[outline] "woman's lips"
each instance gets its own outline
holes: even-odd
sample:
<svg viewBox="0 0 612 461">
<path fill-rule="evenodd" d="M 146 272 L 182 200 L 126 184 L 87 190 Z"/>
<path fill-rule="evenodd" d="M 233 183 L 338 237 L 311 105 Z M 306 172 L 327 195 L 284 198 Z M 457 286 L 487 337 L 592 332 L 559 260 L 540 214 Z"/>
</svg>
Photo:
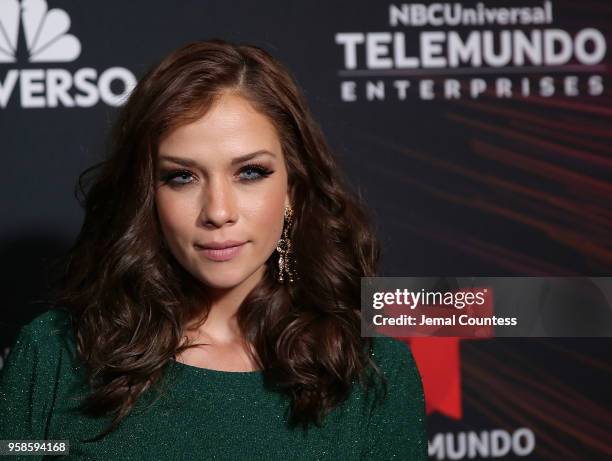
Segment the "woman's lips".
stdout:
<svg viewBox="0 0 612 461">
<path fill-rule="evenodd" d="M 211 260 L 216 261 L 228 261 L 237 256 L 246 242 L 225 248 L 216 249 L 212 248 L 207 248 L 200 246 L 196 244 L 196 250 L 201 254 Z"/>
</svg>

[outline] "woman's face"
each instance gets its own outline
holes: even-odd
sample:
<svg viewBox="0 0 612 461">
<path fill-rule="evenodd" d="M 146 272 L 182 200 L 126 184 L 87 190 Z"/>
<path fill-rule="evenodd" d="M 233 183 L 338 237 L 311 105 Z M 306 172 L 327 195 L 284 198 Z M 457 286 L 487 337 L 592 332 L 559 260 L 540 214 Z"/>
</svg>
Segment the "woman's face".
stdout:
<svg viewBox="0 0 612 461">
<path fill-rule="evenodd" d="M 282 232 L 284 208 L 290 205 L 286 167 L 280 141 L 273 125 L 267 117 L 255 111 L 248 101 L 237 95 L 225 93 L 203 117 L 194 122 L 175 129 L 162 139 L 159 147 L 156 207 L 165 241 L 177 261 L 196 278 L 208 286 L 219 289 L 233 288 L 245 284 L 252 287 L 261 279 L 266 269 L 265 263 L 275 249 Z"/>
</svg>

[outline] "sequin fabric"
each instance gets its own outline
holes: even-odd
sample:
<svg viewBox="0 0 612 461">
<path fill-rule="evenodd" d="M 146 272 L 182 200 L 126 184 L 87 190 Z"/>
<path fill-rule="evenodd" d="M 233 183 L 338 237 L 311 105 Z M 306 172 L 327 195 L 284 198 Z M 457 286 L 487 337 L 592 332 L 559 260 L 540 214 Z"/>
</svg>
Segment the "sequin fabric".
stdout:
<svg viewBox="0 0 612 461">
<path fill-rule="evenodd" d="M 376 392 L 365 393 L 360 385 L 355 384 L 350 398 L 327 415 L 321 427 L 311 426 L 308 432 L 288 427 L 287 422 L 289 399 L 267 388 L 262 372 L 229 372 L 200 368 L 174 362 L 169 365 L 161 383 L 143 395 L 133 410 L 118 428 L 100 441 L 88 442 L 83 440 L 96 435 L 109 424 L 110 418 L 88 418 L 78 411 L 79 398 L 87 394 L 84 370 L 78 362 L 67 313 L 53 308 L 22 328 L 0 374 L 0 440 L 68 440 L 70 445 L 68 459 L 111 460 L 360 460 L 427 460 L 427 440 L 422 383 L 409 348 L 405 343 L 386 337 L 375 338 L 373 357 L 384 373 L 388 384 L 386 399 Z M 24 456 L 23 460 L 45 459 L 41 456 Z M 5 459 L 16 460 L 20 457 L 10 456 Z"/>
</svg>

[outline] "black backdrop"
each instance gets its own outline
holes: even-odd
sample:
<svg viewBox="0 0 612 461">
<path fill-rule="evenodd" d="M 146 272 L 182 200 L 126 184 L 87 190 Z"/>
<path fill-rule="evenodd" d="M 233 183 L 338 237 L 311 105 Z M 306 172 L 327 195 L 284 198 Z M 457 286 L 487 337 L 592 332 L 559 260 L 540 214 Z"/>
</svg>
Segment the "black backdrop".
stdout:
<svg viewBox="0 0 612 461">
<path fill-rule="evenodd" d="M 24 2 L 22 14 L 19 2 L 1 0 L 0 7 L 0 127 L 2 161 L 0 247 L 4 299 L 0 322 L 0 348 L 5 356 L 19 326 L 41 311 L 52 259 L 66 250 L 78 231 L 83 215 L 72 193 L 78 173 L 102 157 L 108 132 L 116 113 L 117 100 L 146 69 L 171 50 L 189 41 L 214 37 L 261 46 L 285 63 L 300 83 L 351 184 L 368 202 L 384 247 L 382 276 L 609 275 L 612 261 L 611 154 L 610 56 L 612 5 L 609 1 L 545 1 L 429 3 L 430 23 L 418 23 L 425 5 L 367 1 L 310 2 L 186 1 L 172 3 L 147 0 L 91 2 L 53 0 Z M 430 455 L 432 459 L 602 459 L 611 456 L 610 339 L 531 339 L 421 341 L 413 347 L 424 378 L 429 414 Z M 466 12 L 461 24 L 439 24 L 444 5 Z M 504 46 L 513 47 L 506 62 L 496 64 L 484 48 L 488 39 L 503 61 Z M 469 455 L 475 437 L 490 444 L 489 449 Z M 473 46 L 455 67 L 451 61 L 466 43 Z M 531 39 L 531 56 L 520 51 L 521 36 Z M 353 67 L 347 40 L 356 40 Z M 420 65 L 409 67 L 404 60 L 416 56 Z M 30 25 L 13 32 L 20 17 Z M 515 14 L 503 7 L 527 8 Z"/>
</svg>

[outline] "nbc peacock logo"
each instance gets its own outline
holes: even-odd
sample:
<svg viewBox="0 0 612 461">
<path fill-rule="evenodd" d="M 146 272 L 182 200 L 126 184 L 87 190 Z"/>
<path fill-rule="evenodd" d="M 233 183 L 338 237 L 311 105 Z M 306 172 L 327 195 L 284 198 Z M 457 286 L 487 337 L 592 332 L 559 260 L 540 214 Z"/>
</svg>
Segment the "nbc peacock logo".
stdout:
<svg viewBox="0 0 612 461">
<path fill-rule="evenodd" d="M 18 63 L 66 63 L 75 61 L 81 56 L 82 47 L 79 38 L 70 33 L 71 19 L 67 12 L 58 8 L 49 9 L 46 0 L 0 0 L 0 109 L 6 108 L 10 103 L 17 104 L 22 108 L 91 107 L 101 102 L 111 106 L 118 106 L 123 104 L 136 83 L 136 78 L 131 71 L 123 67 L 111 67 L 103 71 L 90 67 L 84 67 L 73 72 L 62 68 L 32 68 L 30 64 L 24 69 L 10 68 L 3 73 L 6 64 Z"/>
<path fill-rule="evenodd" d="M 81 44 L 77 37 L 67 33 L 71 23 L 69 15 L 63 10 L 57 8 L 49 10 L 45 0 L 24 0 L 21 5 L 17 0 L 0 0 L 0 62 L 16 62 L 17 44 L 21 25 L 24 35 L 30 62 L 68 62 L 76 60 L 79 56 L 81 51 Z"/>
</svg>

